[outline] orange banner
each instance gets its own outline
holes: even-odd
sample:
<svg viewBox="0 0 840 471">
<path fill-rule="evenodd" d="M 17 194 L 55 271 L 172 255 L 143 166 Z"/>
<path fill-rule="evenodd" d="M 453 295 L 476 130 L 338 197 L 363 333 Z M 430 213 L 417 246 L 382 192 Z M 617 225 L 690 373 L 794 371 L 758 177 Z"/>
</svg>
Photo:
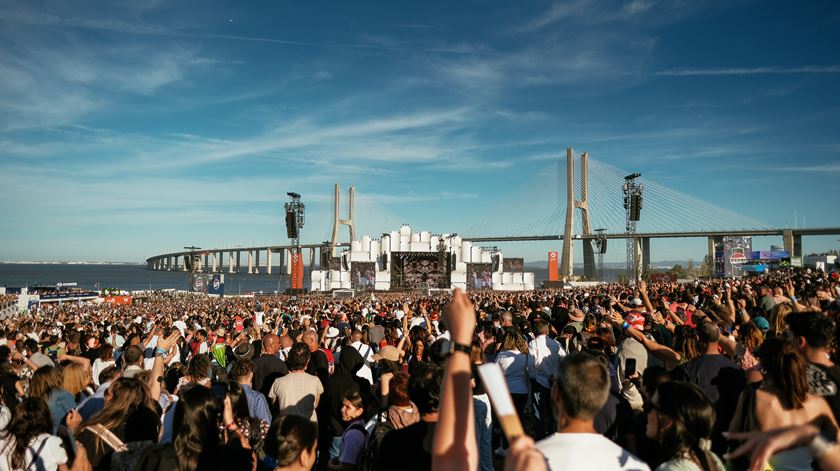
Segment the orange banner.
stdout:
<svg viewBox="0 0 840 471">
<path fill-rule="evenodd" d="M 292 264 L 291 269 L 291 289 L 303 289 L 303 281 L 304 273 L 303 258 L 301 254 L 297 253 L 293 253 L 291 261 Z"/>
<path fill-rule="evenodd" d="M 558 260 L 558 252 L 548 252 L 548 271 L 549 281 L 559 281 Z"/>
<path fill-rule="evenodd" d="M 111 296 L 109 297 L 105 297 L 104 300 L 107 303 L 118 305 L 128 305 L 132 304 L 132 296 Z"/>
</svg>

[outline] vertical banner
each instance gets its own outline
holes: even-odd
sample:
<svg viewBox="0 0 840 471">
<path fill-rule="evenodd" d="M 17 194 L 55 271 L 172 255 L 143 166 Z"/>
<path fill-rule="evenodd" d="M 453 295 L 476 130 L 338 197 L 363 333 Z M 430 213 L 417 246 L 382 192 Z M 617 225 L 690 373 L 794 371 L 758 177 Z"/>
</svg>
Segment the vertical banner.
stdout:
<svg viewBox="0 0 840 471">
<path fill-rule="evenodd" d="M 549 281 L 559 281 L 558 258 L 558 252 L 554 251 L 548 253 L 548 271 Z"/>
<path fill-rule="evenodd" d="M 303 289 L 303 278 L 304 272 L 303 259 L 302 254 L 298 253 L 293 253 L 291 259 L 291 289 Z"/>
</svg>

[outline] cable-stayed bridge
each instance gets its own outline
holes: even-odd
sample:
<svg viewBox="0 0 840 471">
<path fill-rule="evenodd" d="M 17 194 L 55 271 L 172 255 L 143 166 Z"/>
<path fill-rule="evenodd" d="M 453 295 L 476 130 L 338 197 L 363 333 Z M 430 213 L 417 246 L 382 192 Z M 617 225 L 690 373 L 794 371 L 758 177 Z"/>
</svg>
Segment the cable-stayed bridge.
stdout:
<svg viewBox="0 0 840 471">
<path fill-rule="evenodd" d="M 650 239 L 708 237 L 709 254 L 714 257 L 714 245 L 726 236 L 781 236 L 784 247 L 792 256 L 802 256 L 801 237 L 812 235 L 840 235 L 840 227 L 778 228 L 663 185 L 643 176 L 639 179 L 643 187 L 643 206 L 634 232 L 628 231 L 628 217 L 623 204 L 623 188 L 628 172 L 591 158 L 585 153 L 578 155 L 568 148 L 565 159 L 558 157 L 556 174 L 547 171 L 509 203 L 490 208 L 488 214 L 457 232 L 463 239 L 476 242 L 563 241 L 560 270 L 561 278 L 571 279 L 575 240 L 583 247 L 584 275 L 591 279 L 596 276 L 595 255 L 605 252 L 608 240 L 622 239 L 627 241 L 628 262 L 637 276 L 646 269 L 650 261 Z M 291 245 L 273 245 L 269 246 L 189 250 L 157 255 L 147 259 L 147 268 L 157 270 L 187 270 L 187 257 L 198 258 L 198 271 L 215 273 L 271 274 L 275 261 L 288 272 Z M 338 247 L 350 244 L 338 242 L 338 226 L 349 225 L 351 234 L 372 235 L 393 230 L 401 217 L 393 214 L 380 228 L 370 217 L 373 213 L 380 215 L 389 211 L 361 195 L 354 206 L 354 191 L 351 186 L 350 207 L 347 218 L 340 218 L 339 189 L 336 184 L 332 230 L 321 240 L 330 239 L 330 243 L 304 244 L 300 247 L 309 253 L 310 266 L 325 265 Z M 688 182 L 696 187 L 701 182 Z"/>
</svg>

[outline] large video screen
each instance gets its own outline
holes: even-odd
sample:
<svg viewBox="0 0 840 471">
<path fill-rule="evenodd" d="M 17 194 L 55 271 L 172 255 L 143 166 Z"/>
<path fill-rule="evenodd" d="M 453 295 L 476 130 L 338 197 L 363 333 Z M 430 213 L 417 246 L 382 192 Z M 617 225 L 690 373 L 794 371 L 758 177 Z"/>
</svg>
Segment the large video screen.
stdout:
<svg viewBox="0 0 840 471">
<path fill-rule="evenodd" d="M 467 290 L 486 289 L 492 289 L 492 264 L 488 263 L 467 263 Z"/>
<path fill-rule="evenodd" d="M 391 289 L 412 289 L 449 288 L 451 284 L 450 254 L 434 252 L 391 252 Z"/>
<path fill-rule="evenodd" d="M 351 277 L 351 287 L 355 289 L 366 289 L 371 290 L 375 288 L 376 268 L 376 262 L 351 262 L 351 267 L 350 271 Z"/>
<path fill-rule="evenodd" d="M 524 272 L 524 258 L 503 258 L 503 272 Z"/>
</svg>

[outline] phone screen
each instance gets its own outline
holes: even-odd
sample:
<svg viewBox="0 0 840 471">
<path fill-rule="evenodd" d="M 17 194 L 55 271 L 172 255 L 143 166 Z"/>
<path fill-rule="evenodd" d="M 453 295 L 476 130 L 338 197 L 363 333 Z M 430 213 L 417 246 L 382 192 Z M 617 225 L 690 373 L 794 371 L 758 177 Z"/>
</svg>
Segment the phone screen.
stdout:
<svg viewBox="0 0 840 471">
<path fill-rule="evenodd" d="M 627 358 L 625 362 L 625 367 L 624 376 L 625 378 L 635 373 L 636 371 L 636 359 L 634 358 Z"/>
<path fill-rule="evenodd" d="M 215 381 L 211 383 L 211 388 L 214 394 L 217 398 L 222 399 L 227 395 L 227 391 L 228 387 L 226 382 Z"/>
</svg>

